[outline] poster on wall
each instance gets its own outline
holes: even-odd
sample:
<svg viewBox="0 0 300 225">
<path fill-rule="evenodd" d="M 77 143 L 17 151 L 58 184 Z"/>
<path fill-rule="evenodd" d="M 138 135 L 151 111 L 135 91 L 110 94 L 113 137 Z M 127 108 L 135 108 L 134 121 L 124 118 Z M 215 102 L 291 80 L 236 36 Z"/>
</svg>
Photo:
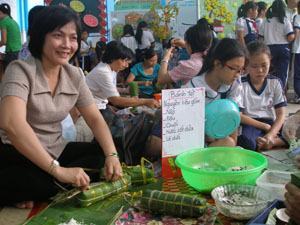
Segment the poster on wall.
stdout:
<svg viewBox="0 0 300 225">
<path fill-rule="evenodd" d="M 110 24 L 111 30 L 110 35 L 111 35 L 110 39 L 112 40 L 116 40 L 120 39 L 123 33 L 123 28 L 124 24 L 130 24 L 132 25 L 134 29 L 136 29 L 138 22 L 143 19 L 144 14 L 149 11 L 145 10 L 135 10 L 129 11 L 125 10 L 123 11 L 114 11 L 110 13 L 110 17 L 111 25 Z"/>
<path fill-rule="evenodd" d="M 171 0 L 169 4 L 176 4 L 179 9 L 179 13 L 176 19 L 176 20 L 171 23 L 171 27 L 174 32 L 174 36 L 179 37 L 184 37 L 184 34 L 187 29 L 191 26 L 197 23 L 198 17 L 198 0 Z"/>
<path fill-rule="evenodd" d="M 76 12 L 77 12 L 80 17 L 82 25 L 84 30 L 86 30 L 90 33 L 99 33 L 100 31 L 100 35 L 104 38 L 105 38 L 104 42 L 105 41 L 107 40 L 106 35 L 107 37 L 107 21 L 106 4 L 106 0 L 85 1 L 83 0 L 45 0 L 45 4 L 48 5 L 64 5 L 71 8 Z"/>
</svg>

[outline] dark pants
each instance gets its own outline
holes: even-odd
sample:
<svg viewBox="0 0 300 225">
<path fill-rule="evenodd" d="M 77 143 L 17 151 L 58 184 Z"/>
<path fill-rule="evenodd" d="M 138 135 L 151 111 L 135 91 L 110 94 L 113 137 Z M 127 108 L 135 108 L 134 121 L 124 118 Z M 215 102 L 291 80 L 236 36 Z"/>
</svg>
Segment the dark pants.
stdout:
<svg viewBox="0 0 300 225">
<path fill-rule="evenodd" d="M 22 155 L 11 145 L 4 144 L 0 143 L 0 205 L 8 205 L 23 201 L 41 201 L 46 200 L 57 194 L 60 189 L 57 186 L 54 182 L 54 178 L 42 170 Z M 73 167 L 92 168 L 99 169 L 103 167 L 105 160 L 104 154 L 99 145 L 95 142 L 91 143 L 79 142 L 70 142 L 65 148 L 63 152 L 57 160 L 58 160 L 61 166 L 66 167 Z M 88 173 L 88 174 L 93 182 L 99 180 L 99 173 Z"/>
<path fill-rule="evenodd" d="M 9 63 L 13 61 L 18 59 L 18 57 L 19 51 L 15 52 L 9 52 L 5 53 L 4 59 L 3 60 L 4 70 L 5 70 Z"/>
<path fill-rule="evenodd" d="M 242 126 L 241 124 L 242 129 L 242 133 L 238 138 L 238 145 L 246 149 L 252 150 L 256 150 L 257 149 L 257 145 L 256 140 L 258 137 L 262 137 L 266 134 L 265 131 L 259 129 L 252 126 L 243 124 Z M 273 124 L 273 121 L 269 119 L 255 119 L 268 124 L 271 125 Z"/>
<path fill-rule="evenodd" d="M 273 75 L 277 76 L 281 81 L 284 89 L 285 89 L 287 81 L 288 75 L 288 70 L 291 54 L 290 55 L 290 50 L 287 44 L 285 44 L 280 45 L 269 45 L 271 52 L 272 58 L 271 63 L 274 69 L 274 71 L 272 71 Z"/>
<path fill-rule="evenodd" d="M 91 59 L 90 55 L 85 55 L 87 56 L 80 56 L 79 59 L 79 64 L 82 70 L 85 71 L 89 72 L 91 69 Z"/>
<path fill-rule="evenodd" d="M 300 54 L 295 54 L 294 61 L 294 88 L 295 92 L 299 98 L 300 96 Z"/>
</svg>

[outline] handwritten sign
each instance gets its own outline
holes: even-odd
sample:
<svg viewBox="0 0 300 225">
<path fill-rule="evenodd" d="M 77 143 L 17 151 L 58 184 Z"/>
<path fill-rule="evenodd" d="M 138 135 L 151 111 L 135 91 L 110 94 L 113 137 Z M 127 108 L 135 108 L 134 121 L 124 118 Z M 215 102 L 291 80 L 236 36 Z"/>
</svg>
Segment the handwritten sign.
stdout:
<svg viewBox="0 0 300 225">
<path fill-rule="evenodd" d="M 162 157 L 175 156 L 192 148 L 204 147 L 204 129 L 205 115 L 204 111 L 205 107 L 205 88 L 188 88 L 184 89 L 178 89 L 162 90 L 162 130 L 163 150 Z"/>
</svg>

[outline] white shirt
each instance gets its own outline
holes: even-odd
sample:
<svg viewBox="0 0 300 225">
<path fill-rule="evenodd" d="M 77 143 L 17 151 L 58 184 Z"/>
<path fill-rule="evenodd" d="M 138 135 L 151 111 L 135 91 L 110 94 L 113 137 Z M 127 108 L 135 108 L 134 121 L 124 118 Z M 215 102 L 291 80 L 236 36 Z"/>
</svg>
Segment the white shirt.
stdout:
<svg viewBox="0 0 300 225">
<path fill-rule="evenodd" d="M 257 33 L 257 31 L 254 26 L 253 23 L 255 23 L 255 21 L 249 18 L 245 18 L 241 17 L 242 18 L 238 18 L 238 20 L 236 22 L 236 31 L 242 31 L 244 32 L 244 36 L 246 36 L 249 32 L 247 25 L 247 21 L 245 20 L 249 20 L 248 21 L 250 28 L 251 33 Z"/>
<path fill-rule="evenodd" d="M 231 85 L 226 85 L 224 84 L 219 87 L 218 91 L 213 90 L 206 82 L 205 78 L 206 74 L 206 73 L 202 74 L 202 75 L 195 77 L 185 85 L 181 87 L 183 88 L 204 87 L 205 89 L 205 104 L 207 104 L 215 100 L 222 98 L 226 98 L 231 99 L 236 102 L 240 107 L 241 104 L 241 100 L 242 88 L 240 79 L 233 81 L 235 82 Z"/>
<path fill-rule="evenodd" d="M 141 44 L 138 44 L 138 48 L 141 49 L 145 49 L 150 47 L 152 42 L 156 41 L 155 40 L 151 31 L 147 30 L 143 30 L 143 34 L 141 40 Z"/>
<path fill-rule="evenodd" d="M 279 79 L 274 76 L 268 76 L 264 83 L 262 87 L 259 91 L 255 89 L 250 80 L 249 75 L 245 75 L 247 76 L 242 77 L 242 87 L 243 92 L 242 97 L 242 110 L 244 114 L 252 118 L 258 118 L 271 119 L 274 121 L 276 118 L 275 109 L 282 107 L 287 106 L 286 98 L 285 98 L 283 89 Z"/>
<path fill-rule="evenodd" d="M 97 105 L 98 109 L 106 109 L 106 106 L 108 102 L 108 98 L 111 97 L 116 96 L 120 96 L 116 86 L 116 78 L 117 74 L 116 72 L 111 70 L 110 66 L 106 63 L 100 62 L 86 77 L 86 82 L 94 97 L 96 105 Z"/>
<path fill-rule="evenodd" d="M 135 51 L 137 48 L 137 44 L 136 40 L 134 36 L 125 36 L 121 38 L 121 42 L 127 47 L 131 49 L 133 52 L 134 54 L 135 52 Z"/>
<path fill-rule="evenodd" d="M 292 53 L 296 53 L 299 54 L 300 52 L 300 38 L 298 35 L 298 38 L 297 36 L 295 40 L 294 40 L 292 49 Z M 300 32 L 300 15 L 296 15 L 294 20 L 294 24 L 293 25 L 294 29 L 299 29 Z"/>
<path fill-rule="evenodd" d="M 255 22 L 256 22 L 257 30 L 258 32 L 262 24 L 264 19 L 262 18 L 256 18 Z"/>
<path fill-rule="evenodd" d="M 277 17 L 274 17 L 270 19 L 264 19 L 264 20 L 261 26 L 260 25 L 259 35 L 264 37 L 264 41 L 267 45 L 282 44 L 286 44 L 290 43 L 287 40 L 287 35 L 293 33 L 293 28 L 291 23 L 285 16 L 284 20 L 284 24 L 279 22 Z"/>
<path fill-rule="evenodd" d="M 80 52 L 81 56 L 85 56 L 88 55 L 90 49 L 90 45 L 86 42 L 82 40 L 81 41 Z"/>
<path fill-rule="evenodd" d="M 293 23 L 294 16 L 297 15 L 297 10 L 296 9 L 294 10 L 295 9 L 286 8 L 285 11 L 287 19 L 292 23 Z"/>
</svg>

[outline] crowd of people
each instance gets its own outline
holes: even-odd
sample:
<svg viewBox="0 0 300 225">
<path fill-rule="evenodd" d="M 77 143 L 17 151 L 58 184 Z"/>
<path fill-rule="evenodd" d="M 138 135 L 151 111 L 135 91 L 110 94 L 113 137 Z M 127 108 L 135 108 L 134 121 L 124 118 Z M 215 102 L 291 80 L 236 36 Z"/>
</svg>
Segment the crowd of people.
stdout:
<svg viewBox="0 0 300 225">
<path fill-rule="evenodd" d="M 79 18 L 71 9 L 61 6 L 45 6 L 33 8 L 29 15 L 28 41 L 22 48 L 18 37 L 12 38 L 17 32 L 16 24 L 10 15 L 9 4 L 0 4 L 1 45 L 6 45 L 5 61 L 7 65 L 1 84 L 0 121 L 1 134 L 0 153 L 0 205 L 14 205 L 20 208 L 31 208 L 34 201 L 46 200 L 58 193 L 60 185 L 66 188 L 76 187 L 87 189 L 90 183 L 100 180 L 98 175 L 84 168 L 98 169 L 104 167 L 106 180 L 111 181 L 119 179 L 122 175 L 120 152 L 113 133 L 113 121 L 119 118 L 118 111 L 125 108 L 142 106 L 154 109 L 158 118 L 149 128 L 149 139 L 144 144 L 147 149 L 146 155 L 152 158 L 159 159 L 161 155 L 161 136 L 162 132 L 160 102 L 152 98 L 159 88 L 184 88 L 205 87 L 205 104 L 220 99 L 231 99 L 237 103 L 241 111 L 241 127 L 224 139 L 213 139 L 205 136 L 206 146 L 239 146 L 256 151 L 265 150 L 288 145 L 289 140 L 295 138 L 295 132 L 287 132 L 288 141 L 280 134 L 285 121 L 285 114 L 287 103 L 285 95 L 287 77 L 291 54 L 291 49 L 294 54 L 294 83 L 296 92 L 300 97 L 299 46 L 300 15 L 296 14 L 290 15 L 286 5 L 300 9 L 300 2 L 289 0 L 285 3 L 281 0 L 275 0 L 268 9 L 266 3 L 249 1 L 239 8 L 236 24 L 236 39 L 230 38 L 217 39 L 212 26 L 203 18 L 187 29 L 183 39 L 173 38 L 161 57 L 155 49 L 155 40 L 145 21 L 139 22 L 135 35 L 132 25 L 124 25 L 124 33 L 120 41 L 115 40 L 108 43 L 97 43 L 96 50 L 98 64 L 94 67 L 89 59 L 91 49 L 87 41 L 88 32 L 82 31 Z M 68 141 L 63 137 L 64 121 L 67 116 L 72 116 L 75 125 L 77 117 L 82 117 L 93 134 L 94 140 L 84 142 Z M 288 183 L 286 199 L 288 213 L 299 225 L 300 189 Z M 130 97 L 122 94 L 124 90 L 117 86 L 119 72 L 126 71 L 125 84 L 136 82 L 140 90 L 138 96 Z M 185 55 L 181 55 L 171 68 L 170 62 L 173 56 L 184 51 Z"/>
</svg>

